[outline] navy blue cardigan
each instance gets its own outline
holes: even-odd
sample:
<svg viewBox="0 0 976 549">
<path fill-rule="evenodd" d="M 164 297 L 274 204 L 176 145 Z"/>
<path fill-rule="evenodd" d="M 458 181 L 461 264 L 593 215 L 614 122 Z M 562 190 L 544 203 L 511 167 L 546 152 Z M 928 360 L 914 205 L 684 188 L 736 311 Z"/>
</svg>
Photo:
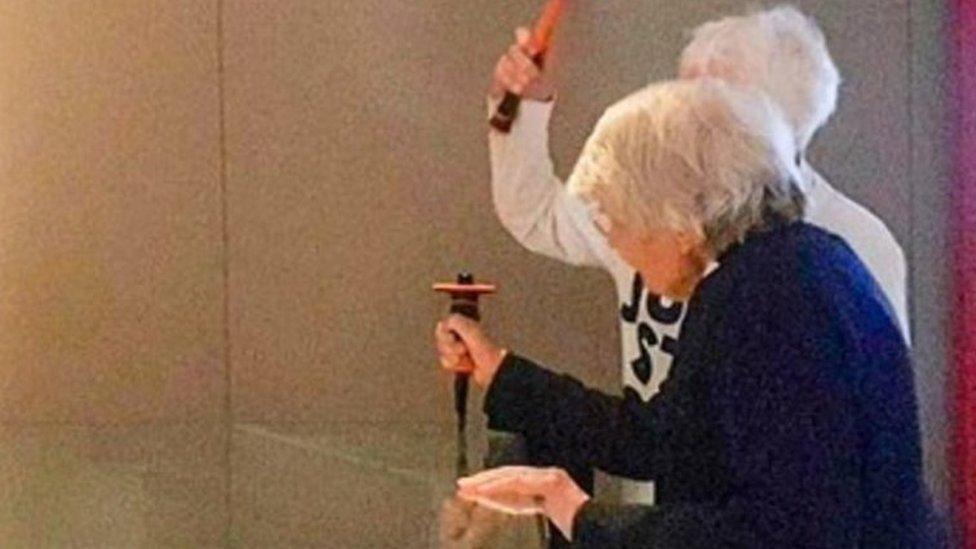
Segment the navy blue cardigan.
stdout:
<svg viewBox="0 0 976 549">
<path fill-rule="evenodd" d="M 656 481 L 656 506 L 623 506 L 587 502 L 574 522 L 574 542 L 590 547 L 925 547 L 927 510 L 921 471 L 920 438 L 910 356 L 887 301 L 861 262 L 840 238 L 798 221 L 754 234 L 722 255 L 719 268 L 702 280 L 691 299 L 669 377 L 650 401 L 609 396 L 586 388 L 574 379 L 548 371 L 513 353 L 506 357 L 487 393 L 484 408 L 493 429 L 517 432 L 573 460 L 622 476 Z"/>
</svg>

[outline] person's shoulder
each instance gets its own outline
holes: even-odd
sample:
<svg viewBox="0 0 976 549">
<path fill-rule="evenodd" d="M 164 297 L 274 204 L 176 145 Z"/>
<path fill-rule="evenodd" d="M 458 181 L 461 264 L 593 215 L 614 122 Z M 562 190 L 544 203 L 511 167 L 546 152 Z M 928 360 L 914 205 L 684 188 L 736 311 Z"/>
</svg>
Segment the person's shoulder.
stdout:
<svg viewBox="0 0 976 549">
<path fill-rule="evenodd" d="M 833 232 L 804 220 L 797 220 L 762 231 L 748 238 L 749 245 L 744 247 L 749 249 L 748 259 L 750 263 L 768 263 L 772 265 L 788 265 L 796 261 L 801 261 L 813 251 L 822 254 L 838 255 L 846 253 L 848 247 L 843 238 Z"/>
<path fill-rule="evenodd" d="M 842 311 L 856 311 L 855 315 L 878 317 L 889 316 L 887 301 L 881 288 L 860 256 L 845 239 L 822 228 L 800 221 L 795 228 L 795 242 L 791 249 L 796 258 L 792 271 L 805 291 L 833 314 L 838 314 Z"/>
<path fill-rule="evenodd" d="M 793 327 L 810 324 L 809 330 L 818 331 L 811 324 L 823 325 L 827 318 L 823 296 L 831 293 L 832 276 L 824 271 L 832 264 L 848 264 L 851 258 L 842 239 L 802 220 L 778 225 L 754 232 L 720 259 L 720 267 L 707 281 L 699 295 L 703 318 L 716 319 L 707 326 L 713 331 L 721 334 L 722 341 L 733 342 L 755 337 L 761 332 L 770 329 L 798 334 L 807 329 Z"/>
<path fill-rule="evenodd" d="M 813 274 L 838 268 L 847 271 L 854 267 L 860 267 L 862 263 L 858 255 L 852 248 L 848 240 L 836 233 L 804 221 L 800 221 L 795 224 L 790 250 L 794 255 L 803 273 Z"/>
<path fill-rule="evenodd" d="M 788 225 L 783 231 L 782 237 L 770 239 L 770 249 L 764 255 L 766 261 L 773 262 L 782 270 L 789 274 L 804 278 L 815 275 L 832 266 L 839 266 L 859 263 L 859 259 L 847 241 L 836 233 L 803 220 L 799 220 Z"/>
<path fill-rule="evenodd" d="M 816 226 L 838 235 L 850 244 L 857 253 L 866 259 L 874 259 L 879 262 L 904 261 L 904 251 L 886 223 L 870 209 L 854 200 L 833 186 L 821 176 L 815 175 L 816 181 L 809 193 L 809 213 L 806 221 Z"/>
<path fill-rule="evenodd" d="M 844 239 L 834 233 L 802 220 L 798 220 L 756 234 L 748 238 L 741 253 L 735 254 L 728 277 L 733 280 L 731 284 L 753 295 L 752 300 L 790 301 L 807 297 L 822 292 L 816 289 L 846 281 L 843 285 L 849 286 L 854 281 L 870 277 L 859 258 Z"/>
<path fill-rule="evenodd" d="M 778 225 L 751 233 L 743 242 L 734 246 L 718 259 L 721 266 L 716 272 L 711 285 L 716 288 L 732 288 L 731 297 L 755 303 L 768 300 L 778 301 L 795 299 L 801 297 L 800 288 L 807 284 L 807 279 L 816 274 L 823 266 L 833 262 L 846 263 L 849 259 L 846 243 L 837 236 L 804 221 L 795 221 Z"/>
</svg>

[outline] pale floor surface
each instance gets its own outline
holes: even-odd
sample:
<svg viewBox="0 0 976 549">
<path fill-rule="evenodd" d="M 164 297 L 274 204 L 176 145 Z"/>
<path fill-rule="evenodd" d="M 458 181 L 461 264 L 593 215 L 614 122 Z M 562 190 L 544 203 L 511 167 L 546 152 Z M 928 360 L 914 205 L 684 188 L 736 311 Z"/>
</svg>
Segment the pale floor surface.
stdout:
<svg viewBox="0 0 976 549">
<path fill-rule="evenodd" d="M 106 548 L 178 547 L 443 547 L 438 540 L 438 519 L 443 501 L 454 485 L 455 442 L 453 429 L 442 427 L 392 424 L 238 424 L 228 430 L 224 424 L 177 424 L 97 427 L 61 425 L 0 426 L 0 546 L 7 548 L 89 547 Z M 489 544 L 493 547 L 530 547 L 538 545 L 532 523 L 514 524 Z M 471 463 L 480 463 L 484 433 L 471 432 Z"/>
</svg>

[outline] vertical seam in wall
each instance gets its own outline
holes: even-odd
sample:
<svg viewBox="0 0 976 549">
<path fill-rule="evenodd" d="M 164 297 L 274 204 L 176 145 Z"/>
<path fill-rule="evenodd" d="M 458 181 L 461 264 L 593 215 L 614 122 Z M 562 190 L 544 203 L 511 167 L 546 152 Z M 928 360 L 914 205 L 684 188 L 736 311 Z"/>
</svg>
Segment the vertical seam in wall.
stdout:
<svg viewBox="0 0 976 549">
<path fill-rule="evenodd" d="M 915 356 L 918 356 L 919 343 L 917 294 L 915 290 L 917 257 L 916 256 L 916 241 L 918 237 L 916 223 L 916 208 L 917 164 L 915 134 L 917 130 L 916 121 L 914 67 L 917 54 L 914 41 L 914 23 L 913 0 L 907 0 L 906 28 L 907 56 L 907 65 L 906 70 L 907 80 L 906 111 L 909 125 L 908 140 L 908 196 L 909 202 L 908 215 L 909 231 L 908 248 L 906 252 L 907 266 L 906 296 L 908 305 L 909 325 Z M 919 395 L 919 425 L 921 433 L 923 478 L 928 482 L 929 476 L 929 446 L 928 439 L 931 435 L 923 417 L 927 413 L 921 408 L 926 405 Z M 916 395 L 924 393 L 925 389 L 916 381 Z"/>
<path fill-rule="evenodd" d="M 229 250 L 228 193 L 225 103 L 224 37 L 223 30 L 224 0 L 216 0 L 217 90 L 218 94 L 219 152 L 220 161 L 219 172 L 221 205 L 222 271 L 222 293 L 224 386 L 223 423 L 225 451 L 224 460 L 224 502 L 226 517 L 224 532 L 224 542 L 227 547 L 231 547 L 233 519 L 232 496 L 232 438 L 233 418 L 232 395 L 232 363 L 230 329 Z"/>
<path fill-rule="evenodd" d="M 915 47 L 913 26 L 914 22 L 913 0 L 907 0 L 906 34 L 907 48 L 907 85 L 906 110 L 909 122 L 908 143 L 908 193 L 909 205 L 908 212 L 909 230 L 908 249 L 906 254 L 907 264 L 906 296 L 909 316 L 909 328 L 917 348 L 918 340 L 916 294 L 914 287 L 916 279 L 916 240 L 917 236 L 916 217 L 916 150 L 915 146 L 916 116 L 914 100 L 915 94 L 914 67 L 916 51 Z"/>
</svg>

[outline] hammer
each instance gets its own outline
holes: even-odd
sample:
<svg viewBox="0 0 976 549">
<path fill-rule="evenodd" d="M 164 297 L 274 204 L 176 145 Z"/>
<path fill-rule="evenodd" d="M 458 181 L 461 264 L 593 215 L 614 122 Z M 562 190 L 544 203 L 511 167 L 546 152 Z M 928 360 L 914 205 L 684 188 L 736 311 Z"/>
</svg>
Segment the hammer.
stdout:
<svg viewBox="0 0 976 549">
<path fill-rule="evenodd" d="M 532 40 L 533 52 L 532 60 L 538 67 L 542 68 L 558 22 L 566 6 L 566 0 L 549 0 L 534 27 L 532 33 Z M 505 95 L 494 114 L 489 121 L 490 126 L 501 133 L 509 133 L 513 123 L 518 114 L 521 97 L 509 91 Z"/>
</svg>

